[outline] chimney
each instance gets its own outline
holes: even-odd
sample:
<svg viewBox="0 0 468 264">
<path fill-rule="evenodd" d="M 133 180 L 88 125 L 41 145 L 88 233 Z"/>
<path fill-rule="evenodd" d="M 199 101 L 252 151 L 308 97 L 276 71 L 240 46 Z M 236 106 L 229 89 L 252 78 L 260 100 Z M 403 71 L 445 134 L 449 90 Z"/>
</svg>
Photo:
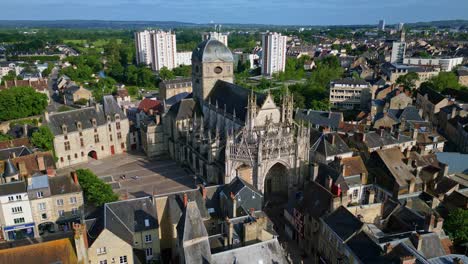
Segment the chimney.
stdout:
<svg viewBox="0 0 468 264">
<path fill-rule="evenodd" d="M 148 111 L 150 116 L 153 116 L 154 115 L 154 111 L 151 107 Z"/>
<path fill-rule="evenodd" d="M 249 214 L 252 218 L 256 217 L 254 216 L 255 208 L 251 208 L 250 207 Z"/>
<path fill-rule="evenodd" d="M 232 209 L 232 213 L 231 217 L 233 218 L 236 218 L 237 216 L 236 217 L 237 207 L 237 201 L 234 194 L 231 191 L 230 195 L 232 202 L 232 206 L 231 211 Z"/>
<path fill-rule="evenodd" d="M 312 177 L 312 181 L 316 181 L 317 177 L 318 177 L 319 169 L 319 164 L 317 163 L 312 163 L 311 165 L 312 171 L 311 175 Z"/>
<path fill-rule="evenodd" d="M 50 121 L 49 116 L 49 115 L 48 111 L 45 111 L 44 114 L 44 119 L 47 123 L 48 122 Z"/>
<path fill-rule="evenodd" d="M 188 197 L 186 193 L 184 193 L 183 198 L 183 204 L 184 208 L 186 208 L 188 203 Z"/>
<path fill-rule="evenodd" d="M 457 107 L 456 106 L 452 106 L 452 109 L 451 116 L 449 117 L 454 118 L 455 117 L 457 113 L 457 108 L 456 110 Z"/>
<path fill-rule="evenodd" d="M 74 184 L 78 185 L 77 184 L 79 183 L 78 179 L 78 175 L 77 175 L 76 171 L 72 171 L 70 174 L 72 179 L 73 179 Z"/>
<path fill-rule="evenodd" d="M 156 114 L 155 120 L 157 126 L 158 125 L 159 125 L 161 121 L 161 118 L 160 114 Z"/>
<path fill-rule="evenodd" d="M 393 247 L 391 244 L 392 243 L 387 243 L 386 245 L 385 243 L 384 250 L 386 254 L 388 254 L 392 251 Z"/>
<path fill-rule="evenodd" d="M 400 263 L 403 264 L 415 264 L 416 262 L 416 258 L 413 256 L 404 256 L 400 257 Z"/>
<path fill-rule="evenodd" d="M 379 131 L 380 137 L 383 137 L 384 131 L 384 130 L 382 127 Z"/>
<path fill-rule="evenodd" d="M 369 189 L 369 196 L 368 200 L 369 204 L 371 204 L 375 203 L 375 192 L 372 188 L 370 191 Z"/>
<path fill-rule="evenodd" d="M 95 105 L 95 109 L 98 114 L 100 112 L 100 108 L 98 103 L 96 101 Z"/>
<path fill-rule="evenodd" d="M 365 142 L 366 140 L 366 133 L 364 133 L 366 132 L 362 133 L 362 142 Z"/>
<path fill-rule="evenodd" d="M 230 245 L 231 246 L 233 242 L 233 235 L 234 229 L 232 221 L 228 220 L 230 219 L 228 217 L 226 220 L 228 224 L 228 245 Z"/>
<path fill-rule="evenodd" d="M 207 192 L 207 191 L 204 185 L 202 184 L 200 184 L 200 188 L 203 199 L 206 200 Z"/>
<path fill-rule="evenodd" d="M 16 157 L 16 153 L 14 152 L 13 151 L 10 155 L 10 159 L 15 159 Z"/>
<path fill-rule="evenodd" d="M 416 128 L 414 128 L 412 132 L 412 139 L 415 140 L 417 139 L 418 133 L 418 129 Z"/>
<path fill-rule="evenodd" d="M 330 135 L 329 139 L 331 144 L 334 145 L 335 145 L 336 139 L 335 140 L 336 135 L 333 133 L 331 134 Z"/>
<path fill-rule="evenodd" d="M 329 176 L 328 176 L 325 181 L 325 188 L 327 188 L 330 192 L 332 191 L 333 181 L 331 177 Z"/>
<path fill-rule="evenodd" d="M 47 168 L 46 172 L 47 170 L 47 175 L 50 177 L 54 177 L 56 174 L 55 169 L 51 168 Z"/>
<path fill-rule="evenodd" d="M 346 177 L 347 170 L 346 166 L 347 168 L 347 165 L 343 165 L 342 168 L 342 173 L 343 177 Z"/>
<path fill-rule="evenodd" d="M 74 231 L 74 238 L 77 256 L 78 263 L 88 263 L 88 256 L 87 254 L 89 245 L 88 247 L 87 233 L 86 226 L 78 223 L 73 223 L 72 227 Z"/>
<path fill-rule="evenodd" d="M 32 185 L 32 176 L 28 176 L 27 178 L 26 176 L 26 181 L 28 186 Z"/>
<path fill-rule="evenodd" d="M 24 124 L 23 127 L 23 137 L 28 137 L 28 124 Z"/>
<path fill-rule="evenodd" d="M 44 171 L 46 170 L 44 158 L 45 157 L 37 155 L 36 157 L 38 168 L 40 171 Z"/>
</svg>

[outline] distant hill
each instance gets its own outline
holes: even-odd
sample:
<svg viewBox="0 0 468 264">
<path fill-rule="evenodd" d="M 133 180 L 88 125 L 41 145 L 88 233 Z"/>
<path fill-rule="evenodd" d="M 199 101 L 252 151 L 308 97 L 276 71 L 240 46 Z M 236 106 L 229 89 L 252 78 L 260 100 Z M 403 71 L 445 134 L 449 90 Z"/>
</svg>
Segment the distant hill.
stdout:
<svg viewBox="0 0 468 264">
<path fill-rule="evenodd" d="M 212 24 L 202 24 L 173 21 L 123 21 L 89 20 L 0 20 L 0 28 L 61 28 L 84 29 L 131 29 L 154 28 L 160 28 L 165 29 L 185 27 L 212 27 Z M 375 27 L 375 25 L 335 25 L 331 26 L 323 25 L 318 26 L 310 25 L 286 25 L 250 24 L 227 23 L 223 23 L 223 27 L 228 28 L 267 28 L 300 27 L 315 27 L 319 28 L 328 27 L 366 28 Z M 426 22 L 406 23 L 405 26 L 413 28 L 437 27 L 440 28 L 468 28 L 468 20 L 446 20 L 442 21 L 434 21 Z"/>
</svg>

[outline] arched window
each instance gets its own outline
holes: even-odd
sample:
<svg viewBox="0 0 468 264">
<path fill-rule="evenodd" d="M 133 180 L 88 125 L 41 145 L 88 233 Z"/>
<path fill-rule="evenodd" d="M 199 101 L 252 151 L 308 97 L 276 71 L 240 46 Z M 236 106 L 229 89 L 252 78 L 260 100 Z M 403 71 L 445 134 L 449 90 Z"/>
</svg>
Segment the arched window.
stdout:
<svg viewBox="0 0 468 264">
<path fill-rule="evenodd" d="M 62 125 L 62 132 L 65 134 L 67 134 L 67 126 L 66 125 Z"/>
<path fill-rule="evenodd" d="M 81 131 L 82 130 L 82 126 L 81 122 L 78 121 L 76 124 L 78 130 Z"/>
<path fill-rule="evenodd" d="M 91 120 L 93 127 L 96 127 L 97 125 L 96 119 L 94 118 Z"/>
</svg>

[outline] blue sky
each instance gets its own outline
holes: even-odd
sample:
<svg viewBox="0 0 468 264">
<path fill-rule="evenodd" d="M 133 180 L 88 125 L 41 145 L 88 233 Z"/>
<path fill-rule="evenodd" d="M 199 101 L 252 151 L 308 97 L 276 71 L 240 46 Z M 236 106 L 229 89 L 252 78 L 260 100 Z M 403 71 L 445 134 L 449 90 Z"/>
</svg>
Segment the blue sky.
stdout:
<svg viewBox="0 0 468 264">
<path fill-rule="evenodd" d="M 384 18 L 389 23 L 426 21 L 454 19 L 468 19 L 468 0 L 239 0 L 233 1 L 217 0 L 58 0 L 1 0 L 0 20 L 28 19 L 37 20 L 81 19 L 175 21 L 202 23 L 213 21 L 217 23 L 246 23 L 325 25 L 341 24 L 377 24 L 379 19 Z"/>
</svg>

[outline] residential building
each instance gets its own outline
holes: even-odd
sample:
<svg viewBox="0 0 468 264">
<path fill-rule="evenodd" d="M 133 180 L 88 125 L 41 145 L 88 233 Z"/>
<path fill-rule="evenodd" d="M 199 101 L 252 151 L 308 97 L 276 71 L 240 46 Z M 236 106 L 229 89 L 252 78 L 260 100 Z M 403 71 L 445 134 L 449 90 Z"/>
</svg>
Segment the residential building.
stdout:
<svg viewBox="0 0 468 264">
<path fill-rule="evenodd" d="M 295 114 L 295 119 L 298 123 L 304 121 L 309 123 L 312 127 L 318 130 L 322 128 L 327 128 L 331 131 L 337 131 L 339 127 L 340 123 L 344 121 L 343 113 L 339 112 L 323 111 L 319 111 L 308 109 L 296 109 Z"/>
<path fill-rule="evenodd" d="M 403 64 L 412 65 L 424 66 L 439 67 L 441 71 L 447 72 L 450 71 L 459 65 L 463 64 L 463 57 L 449 58 L 417 58 L 411 57 L 413 58 L 404 58 L 403 60 Z"/>
<path fill-rule="evenodd" d="M 88 161 L 89 158 L 98 159 L 121 153 L 126 152 L 128 142 L 129 124 L 128 120 L 112 95 L 104 96 L 103 105 L 97 104 L 95 106 L 64 112 L 50 113 L 46 112 L 44 115 L 44 120 L 51 130 L 54 135 L 54 147 L 56 155 L 58 159 L 56 166 L 60 168 L 66 167 Z"/>
<path fill-rule="evenodd" d="M 228 35 L 227 33 L 215 32 L 206 32 L 202 34 L 202 41 L 204 41 L 210 39 L 214 39 L 219 41 L 225 45 L 227 48 L 228 46 Z"/>
<path fill-rule="evenodd" d="M 374 151 L 382 149 L 387 149 L 396 147 L 400 149 L 400 152 L 408 151 L 412 149 L 416 144 L 417 130 L 413 130 L 411 136 L 408 136 L 401 133 L 391 133 L 383 129 L 379 129 L 375 131 L 364 132 L 360 133 L 356 133 L 353 137 L 349 138 L 353 145 L 359 149 L 366 161 Z"/>
<path fill-rule="evenodd" d="M 405 56 L 407 45 L 405 41 L 405 32 L 403 31 L 401 31 L 400 40 L 398 41 L 394 41 L 392 45 L 392 51 L 391 56 L 390 63 L 403 63 Z"/>
<path fill-rule="evenodd" d="M 178 67 L 184 65 L 191 65 L 191 58 L 192 52 L 190 51 L 186 51 L 182 52 L 177 52 L 176 55 L 176 67 Z"/>
<path fill-rule="evenodd" d="M 285 70 L 286 62 L 286 50 L 287 37 L 283 36 L 279 33 L 270 32 L 262 34 L 262 74 L 266 76 L 271 76 L 276 73 L 282 72 Z"/>
<path fill-rule="evenodd" d="M 37 232 L 36 236 L 42 235 L 47 232 L 52 233 L 59 231 L 71 231 L 74 223 L 80 223 L 84 216 L 84 201 L 82 191 L 78 182 L 78 178 L 76 172 L 72 172 L 71 177 L 67 175 L 61 176 L 52 176 L 37 174 L 28 177 L 28 194 L 31 206 L 32 214 Z"/>
<path fill-rule="evenodd" d="M 330 104 L 335 108 L 348 109 L 364 109 L 369 108 L 370 100 L 371 100 L 370 85 L 369 83 L 363 80 L 359 80 L 350 78 L 346 78 L 342 79 L 334 80 L 330 82 L 329 97 Z"/>
<path fill-rule="evenodd" d="M 395 83 L 399 76 L 405 75 L 411 72 L 415 72 L 419 78 L 415 83 L 416 87 L 419 87 L 421 83 L 429 80 L 433 77 L 438 75 L 440 71 L 438 68 L 423 66 L 406 65 L 402 64 L 394 63 L 387 63 L 382 66 L 382 70 L 383 74 L 387 77 L 387 81 L 391 83 Z"/>
<path fill-rule="evenodd" d="M 468 86 L 468 69 L 467 67 L 463 67 L 458 70 L 457 71 L 458 81 L 460 85 L 464 86 Z"/>
<path fill-rule="evenodd" d="M 450 100 L 438 92 L 430 88 L 426 87 L 422 87 L 421 89 L 418 89 L 416 97 L 416 107 L 422 111 L 421 117 L 426 120 L 436 125 L 437 125 L 438 121 L 438 114 L 440 111 L 440 109 L 452 103 Z"/>
<path fill-rule="evenodd" d="M 381 20 L 379 20 L 378 29 L 378 30 L 383 31 L 385 30 L 385 20 L 383 19 Z"/>
<path fill-rule="evenodd" d="M 83 101 L 87 103 L 83 105 L 87 105 L 92 99 L 92 92 L 87 89 L 83 88 L 83 86 L 74 86 L 64 90 L 63 95 L 64 93 L 64 103 L 67 105 L 73 105 L 76 103 L 81 103 L 81 101 Z"/>
<path fill-rule="evenodd" d="M 192 80 L 189 78 L 178 78 L 180 79 L 169 80 L 165 80 L 160 83 L 160 98 L 169 106 L 174 104 L 186 97 L 192 92 Z"/>
<path fill-rule="evenodd" d="M 158 71 L 164 67 L 171 69 L 177 66 L 176 39 L 175 33 L 169 32 L 151 30 L 151 31 L 135 32 L 136 53 L 137 63 L 141 64 L 150 65 L 154 71 Z"/>
<path fill-rule="evenodd" d="M 310 153 L 310 160 L 316 162 L 327 164 L 337 159 L 349 158 L 353 156 L 353 152 L 344 141 L 337 132 L 325 132 L 327 131 L 320 132 L 312 129 L 310 139 L 311 144 Z"/>
<path fill-rule="evenodd" d="M 0 215 L 1 239 L 11 241 L 30 237 L 34 237 L 37 231 L 35 227 L 34 220 L 32 216 L 30 203 L 25 178 L 21 176 L 18 170 L 10 160 L 7 160 L 4 164 L 4 169 L 1 176 L 0 191 L 0 203 L 1 211 Z"/>
</svg>

